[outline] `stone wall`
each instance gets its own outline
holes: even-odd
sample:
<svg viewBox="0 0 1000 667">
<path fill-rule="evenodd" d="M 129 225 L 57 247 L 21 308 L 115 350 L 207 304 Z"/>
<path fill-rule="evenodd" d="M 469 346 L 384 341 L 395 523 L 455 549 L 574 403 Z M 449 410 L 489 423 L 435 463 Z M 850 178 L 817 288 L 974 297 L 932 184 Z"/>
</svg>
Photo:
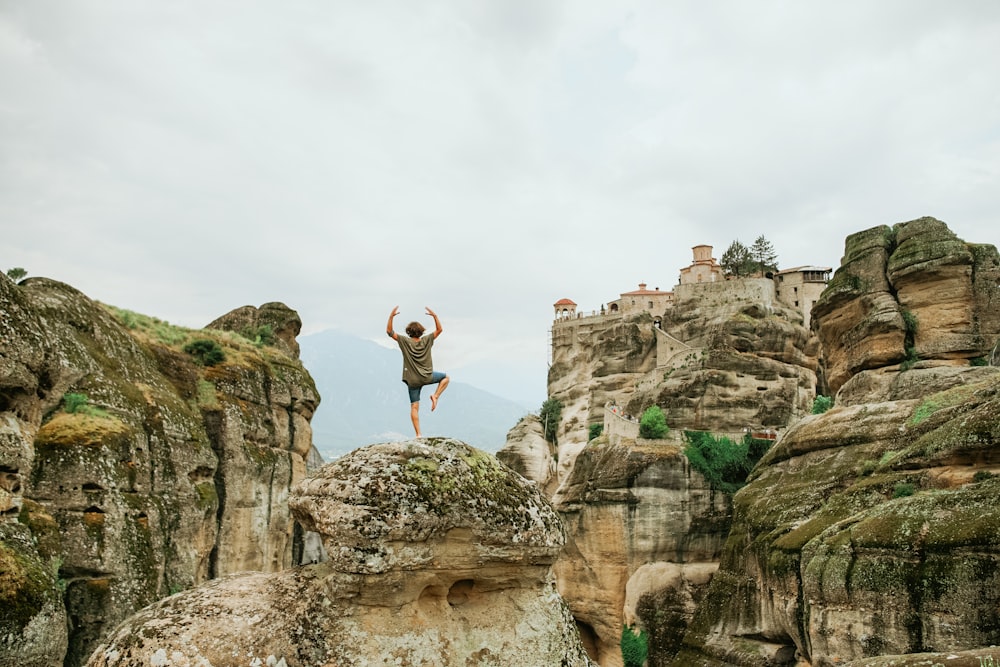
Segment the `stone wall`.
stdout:
<svg viewBox="0 0 1000 667">
<path fill-rule="evenodd" d="M 686 301 L 697 301 L 702 308 L 721 307 L 742 303 L 751 303 L 758 304 L 769 309 L 777 299 L 773 280 L 766 278 L 743 278 L 736 280 L 728 280 L 719 282 L 686 284 L 676 286 L 674 292 L 676 305 Z"/>
</svg>

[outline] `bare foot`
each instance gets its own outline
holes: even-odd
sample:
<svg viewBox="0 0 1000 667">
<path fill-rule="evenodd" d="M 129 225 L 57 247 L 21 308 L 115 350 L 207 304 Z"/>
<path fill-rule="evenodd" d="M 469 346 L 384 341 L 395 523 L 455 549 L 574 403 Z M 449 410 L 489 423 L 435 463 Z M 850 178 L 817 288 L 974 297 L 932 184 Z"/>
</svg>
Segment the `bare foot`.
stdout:
<svg viewBox="0 0 1000 667">
<path fill-rule="evenodd" d="M 431 411 L 435 411 L 438 401 L 438 396 L 434 394 L 433 393 L 430 397 L 430 399 L 432 404 Z"/>
</svg>

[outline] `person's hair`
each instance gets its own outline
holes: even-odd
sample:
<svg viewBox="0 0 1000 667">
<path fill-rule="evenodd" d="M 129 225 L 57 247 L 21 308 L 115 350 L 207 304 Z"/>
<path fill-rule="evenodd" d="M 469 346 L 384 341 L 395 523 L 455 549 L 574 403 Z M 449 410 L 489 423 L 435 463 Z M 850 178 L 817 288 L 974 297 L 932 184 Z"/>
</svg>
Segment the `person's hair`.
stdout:
<svg viewBox="0 0 1000 667">
<path fill-rule="evenodd" d="M 418 322 L 415 321 L 408 324 L 405 329 L 407 335 L 414 338 L 418 338 L 422 336 L 425 330 L 425 328 Z"/>
</svg>

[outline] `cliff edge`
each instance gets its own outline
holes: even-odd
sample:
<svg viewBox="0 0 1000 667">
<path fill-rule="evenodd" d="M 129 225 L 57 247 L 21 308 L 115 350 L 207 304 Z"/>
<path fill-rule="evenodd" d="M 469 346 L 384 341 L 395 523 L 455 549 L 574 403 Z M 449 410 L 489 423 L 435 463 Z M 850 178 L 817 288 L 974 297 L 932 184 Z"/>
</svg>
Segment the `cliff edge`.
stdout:
<svg viewBox="0 0 1000 667">
<path fill-rule="evenodd" d="M 286 504 L 291 485 L 303 478 L 312 441 L 309 421 L 319 401 L 313 381 L 293 352 L 298 314 L 283 304 L 268 304 L 266 321 L 246 320 L 261 341 L 218 329 L 190 330 L 100 304 L 64 283 L 35 277 L 16 283 L 0 275 L 0 549 L 0 666 L 80 665 L 109 630 L 137 610 L 158 599 L 215 577 L 245 570 L 275 571 L 290 566 L 301 538 Z M 266 344 L 274 333 L 280 345 Z"/>
</svg>

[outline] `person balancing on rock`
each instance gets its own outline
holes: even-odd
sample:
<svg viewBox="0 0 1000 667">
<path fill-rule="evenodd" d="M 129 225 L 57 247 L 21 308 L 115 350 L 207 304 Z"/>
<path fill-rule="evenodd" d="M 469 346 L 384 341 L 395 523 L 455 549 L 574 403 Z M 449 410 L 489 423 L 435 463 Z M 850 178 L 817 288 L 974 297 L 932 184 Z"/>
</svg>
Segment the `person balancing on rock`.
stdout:
<svg viewBox="0 0 1000 667">
<path fill-rule="evenodd" d="M 419 418 L 419 403 L 422 386 L 437 384 L 437 389 L 431 396 L 431 411 L 435 410 L 440 396 L 448 386 L 449 378 L 447 374 L 433 370 L 431 351 L 433 344 L 443 331 L 439 318 L 430 308 L 426 308 L 426 313 L 434 319 L 435 331 L 424 336 L 425 329 L 418 321 L 411 322 L 405 327 L 406 336 L 400 336 L 394 331 L 393 320 L 400 310 L 396 305 L 389 316 L 385 333 L 396 341 L 402 353 L 403 361 L 402 381 L 407 384 L 411 406 L 410 414 L 416 437 L 421 437 Z"/>
</svg>

